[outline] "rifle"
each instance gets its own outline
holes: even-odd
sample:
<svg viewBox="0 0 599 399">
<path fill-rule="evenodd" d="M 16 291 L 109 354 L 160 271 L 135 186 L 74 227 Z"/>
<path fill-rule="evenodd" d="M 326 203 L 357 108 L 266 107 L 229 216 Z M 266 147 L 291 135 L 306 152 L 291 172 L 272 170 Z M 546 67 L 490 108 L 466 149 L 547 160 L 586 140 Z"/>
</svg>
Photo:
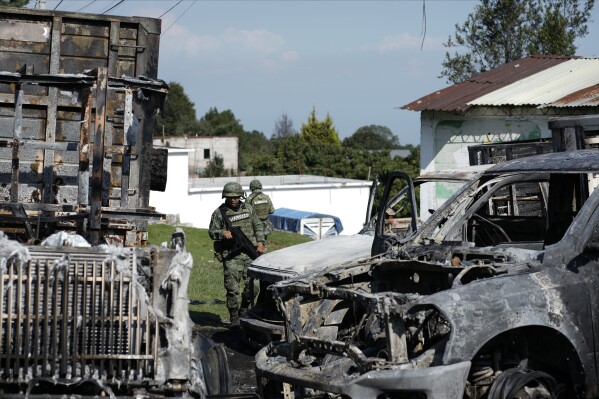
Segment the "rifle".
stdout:
<svg viewBox="0 0 599 399">
<path fill-rule="evenodd" d="M 256 259 L 260 255 L 250 239 L 246 236 L 240 228 L 232 226 L 229 219 L 224 211 L 223 207 L 219 207 L 222 216 L 227 230 L 231 231 L 233 238 L 233 245 L 227 256 L 233 256 L 240 252 L 244 251 L 252 260 Z"/>
</svg>

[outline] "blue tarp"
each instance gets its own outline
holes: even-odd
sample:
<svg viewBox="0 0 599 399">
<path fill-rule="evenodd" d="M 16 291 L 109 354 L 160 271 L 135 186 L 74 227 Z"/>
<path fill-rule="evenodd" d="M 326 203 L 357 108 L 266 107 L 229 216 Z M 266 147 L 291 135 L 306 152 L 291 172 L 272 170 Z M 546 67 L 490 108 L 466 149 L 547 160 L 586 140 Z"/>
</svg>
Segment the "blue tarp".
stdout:
<svg viewBox="0 0 599 399">
<path fill-rule="evenodd" d="M 299 233 L 301 229 L 302 221 L 307 218 L 331 218 L 334 220 L 335 228 L 333 235 L 339 235 L 343 229 L 342 223 L 338 217 L 331 215 L 285 208 L 279 208 L 274 211 L 275 212 L 267 217 L 272 222 L 275 229 Z M 310 233 L 305 235 L 311 235 Z M 318 238 L 317 236 L 312 238 Z"/>
</svg>

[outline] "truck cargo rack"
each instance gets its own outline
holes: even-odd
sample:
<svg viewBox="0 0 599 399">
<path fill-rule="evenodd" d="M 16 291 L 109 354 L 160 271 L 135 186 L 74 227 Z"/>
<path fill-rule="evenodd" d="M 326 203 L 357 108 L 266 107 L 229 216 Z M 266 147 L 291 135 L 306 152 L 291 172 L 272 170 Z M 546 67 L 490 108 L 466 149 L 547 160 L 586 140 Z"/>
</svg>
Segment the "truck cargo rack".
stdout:
<svg viewBox="0 0 599 399">
<path fill-rule="evenodd" d="M 126 77 L 114 78 L 106 75 L 106 68 L 98 68 L 83 74 L 32 74 L 32 68 L 26 65 L 18 73 L 0 72 L 0 83 L 15 87 L 12 99 L 6 94 L 0 94 L 0 199 L 0 228 L 9 234 L 21 235 L 22 241 L 33 242 L 57 230 L 69 230 L 89 238 L 91 243 L 109 242 L 127 245 L 137 245 L 147 240 L 146 227 L 148 219 L 161 219 L 163 215 L 153 211 L 148 204 L 152 177 L 147 167 L 161 150 L 151 148 L 151 130 L 141 128 L 144 120 L 152 120 L 156 108 L 161 105 L 169 87 L 162 81 L 143 77 L 131 78 Z M 115 111 L 109 116 L 107 112 L 107 100 L 113 101 L 109 108 Z M 47 89 L 39 93 L 39 87 Z M 159 190 L 165 187 L 151 187 Z"/>
</svg>

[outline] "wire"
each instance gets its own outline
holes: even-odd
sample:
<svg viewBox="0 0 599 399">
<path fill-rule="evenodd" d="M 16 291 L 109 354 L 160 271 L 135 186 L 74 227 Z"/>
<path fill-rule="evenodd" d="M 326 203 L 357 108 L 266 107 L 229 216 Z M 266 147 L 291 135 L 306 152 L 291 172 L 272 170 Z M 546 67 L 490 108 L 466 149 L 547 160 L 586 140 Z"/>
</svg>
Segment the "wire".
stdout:
<svg viewBox="0 0 599 399">
<path fill-rule="evenodd" d="M 157 18 L 161 18 L 165 15 L 172 10 L 182 2 L 184 0 L 179 0 L 177 3 L 164 13 Z"/>
<path fill-rule="evenodd" d="M 197 0 L 194 0 L 190 6 L 172 23 L 165 31 L 161 33 L 161 36 L 168 32 L 169 29 L 184 15 L 188 12 L 191 7 L 195 4 Z"/>
<path fill-rule="evenodd" d="M 125 1 L 126 0 L 121 0 L 113 6 L 101 13 L 102 14 L 104 14 L 112 10 L 117 7 Z"/>
<path fill-rule="evenodd" d="M 64 0 L 60 0 L 58 4 L 54 7 L 54 10 L 58 10 L 56 9 L 61 5 Z"/>
<path fill-rule="evenodd" d="M 423 0 L 423 4 L 422 15 L 423 16 L 422 21 L 422 29 L 421 33 L 422 37 L 421 50 L 421 52 L 425 41 L 427 24 L 425 23 L 427 22 L 426 17 L 426 9 L 425 4 L 426 6 L 426 0 Z"/>
<path fill-rule="evenodd" d="M 98 0 L 93 0 L 85 6 L 81 8 L 76 11 L 77 12 L 81 11 L 88 7 L 97 1 Z"/>
</svg>

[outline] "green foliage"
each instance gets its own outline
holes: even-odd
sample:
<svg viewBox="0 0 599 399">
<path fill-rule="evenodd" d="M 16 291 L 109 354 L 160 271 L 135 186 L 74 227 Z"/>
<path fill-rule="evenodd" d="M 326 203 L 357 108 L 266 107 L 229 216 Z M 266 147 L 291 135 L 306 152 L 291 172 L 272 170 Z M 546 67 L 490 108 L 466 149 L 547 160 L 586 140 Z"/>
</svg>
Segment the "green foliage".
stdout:
<svg viewBox="0 0 599 399">
<path fill-rule="evenodd" d="M 587 36 L 590 13 L 594 5 L 594 0 L 481 0 L 481 4 L 475 6 L 474 12 L 469 14 L 463 25 L 455 24 L 456 31 L 453 38 L 450 36 L 444 46 L 449 49 L 461 47 L 466 50 L 462 53 L 446 53 L 440 77 L 445 77 L 448 82 L 455 83 L 466 80 L 477 74 L 497 67 L 525 56 L 538 54 L 568 56 L 574 55 L 576 50 L 575 39 Z"/>
<path fill-rule="evenodd" d="M 377 125 L 370 125 L 361 127 L 351 136 L 343 140 L 343 146 L 360 149 L 378 150 L 387 149 L 396 149 L 400 145 L 399 140 L 388 127 Z"/>
<path fill-rule="evenodd" d="M 27 5 L 28 5 L 29 1 L 30 0 L 0 0 L 0 7 L 23 7 Z"/>
<path fill-rule="evenodd" d="M 311 174 L 367 180 L 377 175 L 384 176 L 390 172 L 400 170 L 405 171 L 414 177 L 419 174 L 419 147 L 410 147 L 411 155 L 406 158 L 396 157 L 391 159 L 389 150 L 371 151 L 347 147 L 341 147 L 335 144 L 312 141 L 307 141 L 298 136 L 289 136 L 278 139 L 271 139 L 274 150 L 272 156 L 266 155 L 252 158 L 249 165 L 248 172 L 253 175 L 294 174 Z"/>
<path fill-rule="evenodd" d="M 180 136 L 198 134 L 198 124 L 196 117 L 195 105 L 189 98 L 180 84 L 176 82 L 169 82 L 169 91 L 166 98 L 162 112 L 157 117 L 154 135 L 162 135 L 163 126 L 166 135 L 173 136 Z"/>
<path fill-rule="evenodd" d="M 205 171 L 206 177 L 217 177 L 228 176 L 225 172 L 223 156 L 216 154 L 213 159 L 209 161 Z"/>
<path fill-rule="evenodd" d="M 200 134 L 204 136 L 234 136 L 239 137 L 245 132 L 239 120 L 236 119 L 235 116 L 231 110 L 227 110 L 219 112 L 217 108 L 210 108 L 205 115 L 201 118 L 199 123 L 200 127 Z"/>
<path fill-rule="evenodd" d="M 301 131 L 301 138 L 306 141 L 323 144 L 333 144 L 339 146 L 341 143 L 338 133 L 334 126 L 331 116 L 328 113 L 326 117 L 323 121 L 317 119 L 315 107 L 313 109 L 306 123 L 302 124 Z"/>
<path fill-rule="evenodd" d="M 251 132 L 244 132 L 239 138 L 239 166 L 241 170 L 247 170 L 249 166 L 251 157 L 253 157 L 271 153 L 271 144 L 262 132 L 254 130 Z"/>
<path fill-rule="evenodd" d="M 200 229 L 188 227 L 183 227 L 186 237 L 186 248 L 192 256 L 194 264 L 189 283 L 189 298 L 192 303 L 190 307 L 190 314 L 194 321 L 205 323 L 207 319 L 206 314 L 211 314 L 216 323 L 220 323 L 220 319 L 228 319 L 228 312 L 225 305 L 225 291 L 223 283 L 223 271 L 222 264 L 215 259 L 212 252 L 213 242 L 209 237 L 206 229 Z M 289 246 L 309 241 L 308 237 L 293 233 L 281 232 L 273 232 L 269 237 L 267 247 L 268 252 Z M 149 242 L 158 246 L 163 242 L 170 243 L 171 234 L 176 230 L 173 226 L 161 224 L 148 225 Z M 204 315 L 200 321 L 196 316 L 201 314 Z"/>
</svg>

